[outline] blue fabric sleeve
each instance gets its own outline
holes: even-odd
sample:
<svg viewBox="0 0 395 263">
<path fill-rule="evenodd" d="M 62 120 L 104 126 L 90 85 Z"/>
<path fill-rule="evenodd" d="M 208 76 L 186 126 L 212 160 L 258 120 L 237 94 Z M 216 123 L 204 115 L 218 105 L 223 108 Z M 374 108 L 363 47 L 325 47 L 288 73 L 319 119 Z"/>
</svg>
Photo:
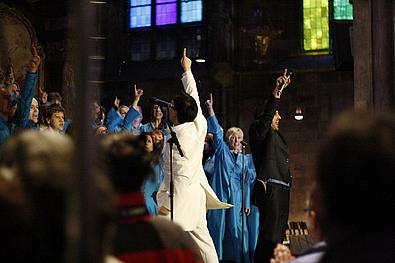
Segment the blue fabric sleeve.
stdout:
<svg viewBox="0 0 395 263">
<path fill-rule="evenodd" d="M 123 129 L 131 133 L 133 128 L 133 124 L 134 120 L 136 120 L 140 115 L 140 113 L 135 109 L 131 106 L 126 116 L 123 121 L 123 125 L 122 129 Z"/>
<path fill-rule="evenodd" d="M 25 80 L 24 85 L 21 91 L 20 101 L 18 109 L 16 114 L 18 117 L 17 124 L 19 127 L 26 128 L 28 124 L 29 120 L 29 116 L 31 104 L 33 99 L 34 90 L 36 85 L 38 75 L 37 73 L 33 73 L 27 72 Z"/>
<path fill-rule="evenodd" d="M 119 113 L 113 108 L 112 107 L 107 117 L 107 125 L 108 132 L 112 133 L 115 132 L 119 132 L 122 125 L 122 119 Z"/>
<path fill-rule="evenodd" d="M 215 115 L 211 116 L 210 115 L 207 119 L 208 131 L 209 132 L 213 134 L 213 150 L 215 151 L 220 148 L 224 147 L 225 143 L 223 137 L 223 133 L 221 128 Z"/>
<path fill-rule="evenodd" d="M 111 107 L 111 108 L 107 116 L 106 122 L 106 126 L 107 125 L 116 118 L 117 114 L 117 112 L 114 107 Z"/>
</svg>

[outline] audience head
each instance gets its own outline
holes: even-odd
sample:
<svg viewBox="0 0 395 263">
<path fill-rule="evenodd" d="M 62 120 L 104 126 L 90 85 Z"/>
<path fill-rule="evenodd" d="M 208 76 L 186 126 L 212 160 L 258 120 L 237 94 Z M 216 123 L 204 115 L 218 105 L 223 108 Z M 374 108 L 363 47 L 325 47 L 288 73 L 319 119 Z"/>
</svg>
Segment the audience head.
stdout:
<svg viewBox="0 0 395 263">
<path fill-rule="evenodd" d="M 152 133 L 150 133 L 153 140 L 155 150 L 161 150 L 163 148 L 164 140 L 163 131 L 161 129 L 157 128 L 155 128 L 155 129 L 150 132 Z"/>
<path fill-rule="evenodd" d="M 32 101 L 30 108 L 29 117 L 29 119 L 36 123 L 38 122 L 39 114 L 39 105 L 37 99 L 33 98 Z"/>
<path fill-rule="evenodd" d="M 124 117 L 125 118 L 129 110 L 129 107 L 125 105 L 121 105 L 119 108 L 119 110 L 118 110 L 123 120 Z"/>
<path fill-rule="evenodd" d="M 182 93 L 182 94 L 175 97 L 173 101 L 173 108 L 170 108 L 170 117 L 171 121 L 175 124 L 182 124 L 186 122 L 191 122 L 196 118 L 198 111 L 198 107 L 193 97 L 188 94 L 184 93 Z"/>
<path fill-rule="evenodd" d="M 27 259 L 30 262 L 64 262 L 64 250 L 66 242 L 66 213 L 68 209 L 69 195 L 73 185 L 74 179 L 72 167 L 73 163 L 73 146 L 71 140 L 66 137 L 55 133 L 32 131 L 28 131 L 10 138 L 3 146 L 0 153 L 0 205 L 2 213 L 0 213 L 0 223 L 1 233 L 0 244 L 2 248 L 0 254 L 4 258 L 10 258 L 17 263 Z"/>
<path fill-rule="evenodd" d="M 230 127 L 225 134 L 225 137 L 229 146 L 229 147 L 232 151 L 239 152 L 242 150 L 242 146 L 241 141 L 243 141 L 243 136 L 244 136 L 243 132 L 240 128 L 236 127 Z"/>
<path fill-rule="evenodd" d="M 46 111 L 46 120 L 50 128 L 55 131 L 60 132 L 64 129 L 64 126 L 65 112 L 63 107 L 57 104 L 53 104 L 49 106 L 48 107 Z"/>
<path fill-rule="evenodd" d="M 62 105 L 62 95 L 61 97 L 60 93 L 56 92 L 52 92 L 48 93 L 48 95 L 47 100 L 49 105 L 55 104 Z"/>
<path fill-rule="evenodd" d="M 392 228 L 395 217 L 392 209 L 395 203 L 395 182 L 392 176 L 395 170 L 395 116 L 382 113 L 376 115 L 366 112 L 347 112 L 340 116 L 331 128 L 327 139 L 323 144 L 318 156 L 316 172 L 319 190 L 322 196 L 323 211 L 321 216 L 322 226 L 325 232 L 325 237 L 335 240 L 339 238 L 349 237 L 356 233 L 368 234 L 374 231 L 384 233 Z"/>
<path fill-rule="evenodd" d="M 161 121 L 163 117 L 163 112 L 160 106 L 155 104 L 152 109 L 152 120 L 157 120 Z"/>
<path fill-rule="evenodd" d="M 142 133 L 140 136 L 143 141 L 144 139 L 145 149 L 146 151 L 150 153 L 154 151 L 154 141 L 152 137 L 151 133 Z"/>
<path fill-rule="evenodd" d="M 119 133 L 115 134 L 112 134 L 103 139 L 101 146 L 101 158 L 99 163 L 105 167 L 102 167 L 107 173 L 114 186 L 116 192 L 120 193 L 139 192 L 141 189 L 141 185 L 148 175 L 152 173 L 151 160 L 151 155 L 146 152 L 145 146 L 145 142 L 137 137 L 126 133 Z"/>
<path fill-rule="evenodd" d="M 279 129 L 279 123 L 282 118 L 278 111 L 276 110 L 272 120 L 271 126 L 274 130 L 278 131 Z"/>
</svg>

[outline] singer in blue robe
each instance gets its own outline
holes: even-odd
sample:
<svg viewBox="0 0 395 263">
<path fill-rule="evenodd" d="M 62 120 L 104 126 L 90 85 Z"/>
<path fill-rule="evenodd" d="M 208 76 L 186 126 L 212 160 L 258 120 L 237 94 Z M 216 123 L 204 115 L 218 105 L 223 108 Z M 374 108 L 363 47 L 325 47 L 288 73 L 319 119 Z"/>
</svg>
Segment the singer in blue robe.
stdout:
<svg viewBox="0 0 395 263">
<path fill-rule="evenodd" d="M 157 207 L 156 195 L 159 188 L 164 178 L 163 167 L 163 162 L 161 159 L 158 163 L 154 164 L 152 168 L 153 170 L 153 174 L 147 178 L 144 182 L 142 186 L 142 191 L 144 194 L 146 207 L 150 215 L 157 215 L 158 205 Z"/>
<path fill-rule="evenodd" d="M 207 118 L 208 126 L 208 131 L 214 134 L 213 140 L 214 156 L 207 161 L 214 162 L 214 166 L 207 171 L 210 175 L 209 181 L 211 186 L 221 201 L 235 205 L 234 207 L 226 210 L 213 210 L 208 212 L 208 227 L 216 248 L 219 260 L 233 260 L 236 262 L 241 262 L 242 254 L 242 218 L 241 214 L 242 206 L 242 179 L 243 155 L 241 151 L 241 143 L 243 136 L 241 129 L 233 127 L 226 132 L 227 142 L 225 142 L 222 130 L 211 107 L 211 115 Z M 256 245 L 259 229 L 258 211 L 254 206 L 251 210 L 250 197 L 256 175 L 251 153 L 244 156 L 244 201 L 246 214 L 244 212 L 244 262 L 252 262 L 254 250 Z M 210 114 L 210 108 L 207 104 Z"/>
<path fill-rule="evenodd" d="M 120 132 L 124 130 L 130 132 L 132 131 L 133 123 L 134 120 L 138 118 L 140 114 L 139 112 L 135 110 L 130 110 L 134 108 L 130 107 L 130 108 L 126 114 L 126 116 L 122 116 L 119 111 L 115 110 L 113 106 L 109 112 L 107 118 L 106 127 L 107 125 L 108 132 L 113 133 Z"/>
<path fill-rule="evenodd" d="M 143 183 L 141 191 L 144 193 L 146 207 L 150 215 L 157 215 L 158 209 L 156 197 L 156 193 L 157 193 L 162 182 L 164 178 L 163 161 L 162 144 L 155 144 L 152 132 L 150 133 L 144 133 L 140 135 L 140 139 L 145 142 L 145 148 L 148 153 L 151 154 L 154 160 L 152 163 L 152 172 L 146 179 Z"/>
</svg>

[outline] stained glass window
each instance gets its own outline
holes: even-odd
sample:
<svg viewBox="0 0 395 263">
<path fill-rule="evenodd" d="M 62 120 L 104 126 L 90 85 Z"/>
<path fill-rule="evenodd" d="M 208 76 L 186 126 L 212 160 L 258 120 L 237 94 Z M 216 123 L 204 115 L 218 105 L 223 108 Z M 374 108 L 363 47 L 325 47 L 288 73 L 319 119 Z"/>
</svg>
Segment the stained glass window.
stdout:
<svg viewBox="0 0 395 263">
<path fill-rule="evenodd" d="M 202 21 L 203 15 L 203 0 L 129 0 L 130 4 L 130 28 L 135 28 L 155 26 L 160 26 L 181 23 L 186 23 Z M 151 17 L 155 14 L 153 18 Z"/>
<path fill-rule="evenodd" d="M 151 0 L 131 0 L 130 3 L 130 28 L 134 28 L 145 27 L 151 26 Z"/>
<path fill-rule="evenodd" d="M 352 20 L 353 18 L 353 11 L 352 6 L 349 2 L 349 0 L 333 0 L 334 12 L 334 19 L 337 20 Z"/>
<path fill-rule="evenodd" d="M 328 50 L 329 48 L 329 25 L 328 4 L 328 0 L 303 0 L 303 8 L 304 48 L 305 51 Z"/>
<path fill-rule="evenodd" d="M 184 23 L 190 22 L 201 21 L 202 19 L 202 14 L 203 10 L 202 1 L 200 0 L 181 0 L 181 22 Z"/>
<path fill-rule="evenodd" d="M 160 25 L 175 24 L 177 21 L 177 0 L 156 0 L 156 25 Z"/>
</svg>

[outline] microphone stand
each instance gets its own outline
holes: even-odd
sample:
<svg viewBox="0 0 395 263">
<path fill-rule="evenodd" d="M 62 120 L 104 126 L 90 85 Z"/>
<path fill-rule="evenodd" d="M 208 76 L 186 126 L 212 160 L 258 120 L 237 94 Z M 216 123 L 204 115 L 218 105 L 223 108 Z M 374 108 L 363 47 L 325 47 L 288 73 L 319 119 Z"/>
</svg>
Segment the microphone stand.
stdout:
<svg viewBox="0 0 395 263">
<path fill-rule="evenodd" d="M 244 263 L 244 240 L 244 236 L 245 218 L 244 216 L 245 214 L 245 171 L 244 172 L 245 150 L 246 147 L 243 143 L 242 146 L 242 167 L 241 186 L 242 198 L 241 213 L 242 217 L 241 242 L 241 263 Z"/>
<path fill-rule="evenodd" d="M 168 142 L 170 146 L 170 152 L 169 156 L 170 160 L 170 192 L 169 196 L 170 200 L 170 207 L 171 221 L 173 221 L 174 215 L 174 191 L 173 170 L 173 144 L 175 144 L 180 155 L 182 158 L 184 155 L 182 149 L 175 132 L 172 129 L 167 120 L 165 123 L 169 129 L 171 137 L 168 141 Z M 167 109 L 167 119 L 170 120 L 170 116 L 169 111 L 170 111 L 170 107 L 168 104 Z"/>
</svg>

